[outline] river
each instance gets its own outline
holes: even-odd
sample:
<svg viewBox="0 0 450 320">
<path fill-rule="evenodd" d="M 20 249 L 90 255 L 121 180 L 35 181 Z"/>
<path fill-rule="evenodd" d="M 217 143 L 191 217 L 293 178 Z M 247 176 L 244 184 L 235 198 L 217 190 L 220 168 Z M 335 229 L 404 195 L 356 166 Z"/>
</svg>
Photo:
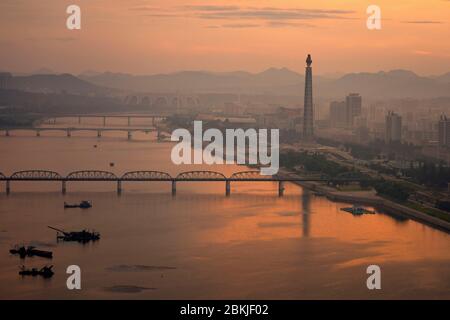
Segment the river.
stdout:
<svg viewBox="0 0 450 320">
<path fill-rule="evenodd" d="M 172 198 L 170 182 L 123 183 L 123 195 L 117 196 L 115 182 L 70 182 L 67 186 L 67 194 L 62 196 L 60 182 L 12 182 L 10 196 L 5 195 L 5 184 L 0 185 L 0 299 L 283 299 L 419 299 L 450 298 L 450 235 L 406 218 L 379 211 L 374 215 L 354 216 L 339 209 L 350 204 L 335 202 L 316 196 L 296 185 L 287 184 L 284 197 L 277 197 L 277 184 L 265 182 L 232 183 L 231 197 L 225 197 L 224 182 L 180 182 L 177 186 L 177 195 Z M 124 132 L 108 132 L 98 139 L 95 132 L 78 132 L 67 138 L 63 132 L 43 132 L 39 138 L 30 132 L 13 132 L 11 137 L 0 137 L 0 171 L 7 175 L 20 170 L 39 169 L 52 170 L 64 175 L 77 170 L 107 170 L 119 175 L 132 170 L 160 170 L 174 175 L 182 171 L 205 169 L 220 171 L 226 175 L 246 169 L 235 165 L 217 166 L 197 165 L 178 167 L 170 162 L 171 143 L 157 143 L 155 134 L 135 133 L 129 142 Z M 46 227 L 50 225 L 67 230 L 93 228 L 101 233 L 101 239 L 95 243 L 85 244 L 56 242 L 55 232 Z M 53 251 L 54 257 L 51 261 L 36 257 L 23 260 L 8 253 L 12 245 L 22 243 Z M 19 266 L 40 267 L 48 263 L 54 265 L 55 276 L 50 279 L 18 276 Z M 80 265 L 82 289 L 70 291 L 66 286 L 66 268 L 70 265 Z M 373 264 L 381 266 L 382 290 L 368 290 L 366 267 Z M 93 201 L 93 209 L 63 209 L 63 202 L 78 202 L 84 199 Z"/>
</svg>

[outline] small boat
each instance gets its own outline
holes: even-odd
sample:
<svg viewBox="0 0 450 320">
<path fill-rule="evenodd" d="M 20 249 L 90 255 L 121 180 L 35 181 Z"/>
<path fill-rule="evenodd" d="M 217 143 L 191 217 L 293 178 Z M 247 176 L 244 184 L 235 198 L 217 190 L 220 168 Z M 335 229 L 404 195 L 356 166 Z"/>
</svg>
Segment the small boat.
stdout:
<svg viewBox="0 0 450 320">
<path fill-rule="evenodd" d="M 51 259 L 52 257 L 52 253 L 53 252 L 49 251 L 38 250 L 33 246 L 24 247 L 26 246 L 21 246 L 19 247 L 17 246 L 10 250 L 11 255 L 12 254 L 18 254 L 22 259 L 26 257 L 26 256 L 30 257 L 37 256 Z"/>
<path fill-rule="evenodd" d="M 83 200 L 78 204 L 69 204 L 65 202 L 64 203 L 64 208 L 78 208 L 87 209 L 92 207 L 92 203 L 91 201 L 87 201 Z"/>
<path fill-rule="evenodd" d="M 98 232 L 85 230 L 72 232 L 66 232 L 62 230 L 49 226 L 47 227 L 49 228 L 57 231 L 57 240 L 68 241 L 75 241 L 79 242 L 86 243 L 90 241 L 96 241 L 100 239 L 100 235 Z"/>
<path fill-rule="evenodd" d="M 53 265 L 49 266 L 44 266 L 43 268 L 39 269 L 36 268 L 26 269 L 24 265 L 20 268 L 19 275 L 26 276 L 42 276 L 45 278 L 49 278 L 53 276 L 54 274 L 53 270 L 52 272 Z"/>
<path fill-rule="evenodd" d="M 370 210 L 368 210 L 362 207 L 354 206 L 353 207 L 341 208 L 342 211 L 345 211 L 353 214 L 354 215 L 372 214 L 375 214 L 375 212 Z"/>
</svg>

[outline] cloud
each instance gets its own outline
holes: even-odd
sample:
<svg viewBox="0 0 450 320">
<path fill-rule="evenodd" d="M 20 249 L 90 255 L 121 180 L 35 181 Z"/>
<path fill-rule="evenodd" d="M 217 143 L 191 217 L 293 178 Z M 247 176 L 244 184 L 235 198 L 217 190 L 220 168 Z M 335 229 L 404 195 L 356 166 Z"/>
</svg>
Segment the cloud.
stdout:
<svg viewBox="0 0 450 320">
<path fill-rule="evenodd" d="M 275 20 L 283 21 L 288 20 L 308 20 L 331 19 L 349 19 L 348 15 L 354 11 L 342 10 L 330 10 L 308 9 L 302 9 L 290 8 L 292 9 L 266 7 L 264 8 L 243 8 L 227 10 L 219 9 L 221 10 L 213 10 L 209 9 L 208 11 L 195 9 L 190 13 L 198 18 L 203 19 L 237 20 L 254 19 L 258 19 L 270 21 Z"/>
<path fill-rule="evenodd" d="M 356 12 L 349 10 L 343 10 L 329 9 L 331 10 L 319 9 L 285 8 L 277 7 L 250 7 L 231 5 L 184 5 L 186 6 L 173 7 L 165 9 L 147 6 L 133 7 L 129 9 L 143 13 L 147 16 L 157 18 L 184 18 L 188 17 L 205 20 L 230 21 L 230 23 L 207 26 L 207 28 L 245 28 L 261 26 L 272 27 L 312 27 L 312 23 L 305 23 L 305 21 L 322 20 L 326 19 L 345 20 L 353 19 L 350 15 Z M 262 25 L 250 21 L 261 21 Z M 232 21 L 239 21 L 239 23 L 231 23 Z"/>
<path fill-rule="evenodd" d="M 442 22 L 440 21 L 424 20 L 412 20 L 408 21 L 402 21 L 402 23 L 413 24 L 442 24 Z"/>
<path fill-rule="evenodd" d="M 417 50 L 413 51 L 414 54 L 424 56 L 428 56 L 433 54 L 432 52 L 423 50 Z"/>
<path fill-rule="evenodd" d="M 209 5 L 187 5 L 182 7 L 180 7 L 188 10 L 203 11 L 227 11 L 240 10 L 240 7 L 238 6 L 227 6 Z"/>
<path fill-rule="evenodd" d="M 233 23 L 218 25 L 209 25 L 205 27 L 208 28 L 214 29 L 223 28 L 240 29 L 253 28 L 261 28 L 266 27 L 273 28 L 296 27 L 305 27 L 309 28 L 314 27 L 314 25 L 305 23 L 290 22 L 282 21 L 270 21 L 264 24 L 241 23 Z"/>
<path fill-rule="evenodd" d="M 280 21 L 269 21 L 267 24 L 268 27 L 278 28 L 289 27 L 304 27 L 308 28 L 315 27 L 313 24 L 296 22 Z"/>
<path fill-rule="evenodd" d="M 255 24 L 241 24 L 235 23 L 237 24 L 225 24 L 220 27 L 225 28 L 250 28 L 261 27 L 261 25 Z"/>
</svg>

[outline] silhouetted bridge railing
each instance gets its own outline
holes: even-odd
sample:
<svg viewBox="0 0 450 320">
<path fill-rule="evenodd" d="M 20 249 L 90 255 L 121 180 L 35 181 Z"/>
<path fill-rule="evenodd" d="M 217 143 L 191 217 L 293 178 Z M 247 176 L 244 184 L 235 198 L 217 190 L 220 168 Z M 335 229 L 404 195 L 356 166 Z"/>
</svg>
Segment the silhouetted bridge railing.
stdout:
<svg viewBox="0 0 450 320">
<path fill-rule="evenodd" d="M 0 128 L 0 131 L 3 131 L 5 136 L 9 137 L 12 131 L 34 131 L 37 137 L 41 136 L 41 132 L 48 131 L 62 131 L 66 133 L 67 137 L 72 137 L 72 132 L 83 131 L 88 131 L 97 132 L 97 137 L 101 137 L 103 132 L 109 132 L 114 131 L 123 132 L 127 132 L 127 136 L 130 141 L 132 137 L 132 133 L 137 132 L 142 132 L 147 133 L 155 131 L 158 131 L 158 135 L 159 137 L 159 132 L 157 128 L 108 128 L 86 127 L 65 127 L 67 128 L 59 127 L 6 127 L 4 128 Z"/>
<path fill-rule="evenodd" d="M 228 177 L 219 172 L 211 171 L 191 171 L 179 173 L 176 177 L 172 177 L 169 173 L 157 171 L 133 171 L 125 173 L 120 177 L 111 172 L 106 171 L 94 170 L 74 171 L 65 176 L 53 171 L 41 170 L 17 171 L 8 177 L 0 172 L 0 181 L 6 181 L 6 194 L 11 193 L 11 182 L 16 181 L 57 181 L 62 183 L 62 193 L 65 194 L 67 190 L 66 186 L 68 182 L 77 182 L 108 181 L 117 183 L 117 192 L 122 194 L 122 182 L 152 182 L 156 181 L 167 182 L 171 182 L 172 186 L 172 194 L 175 195 L 177 182 L 225 182 L 225 191 L 226 195 L 230 195 L 231 191 L 231 182 L 278 182 L 278 193 L 281 197 L 284 192 L 284 182 L 332 182 L 336 184 L 343 184 L 351 182 L 374 181 L 374 179 L 365 179 L 351 173 L 342 175 L 335 177 L 297 177 L 277 175 L 271 176 L 260 175 L 260 171 L 247 171 L 237 172 Z"/>
</svg>

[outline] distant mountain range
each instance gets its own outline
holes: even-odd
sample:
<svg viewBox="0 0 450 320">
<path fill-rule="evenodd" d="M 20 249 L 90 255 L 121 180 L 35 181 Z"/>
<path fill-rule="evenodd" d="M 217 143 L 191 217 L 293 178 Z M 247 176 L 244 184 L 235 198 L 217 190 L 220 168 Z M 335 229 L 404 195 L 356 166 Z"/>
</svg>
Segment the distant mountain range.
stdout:
<svg viewBox="0 0 450 320">
<path fill-rule="evenodd" d="M 143 75 L 136 75 L 119 73 L 88 71 L 76 76 L 69 74 L 41 74 L 14 76 L 12 80 L 12 88 L 20 90 L 38 92 L 63 92 L 86 95 L 100 95 L 120 92 L 161 93 L 235 93 L 303 96 L 304 80 L 304 75 L 298 73 L 285 68 L 271 68 L 259 73 L 251 73 L 243 71 L 229 72 L 185 71 L 167 74 Z M 375 73 L 350 73 L 337 78 L 318 76 L 313 76 L 314 95 L 318 97 L 335 99 L 342 98 L 349 93 L 356 92 L 368 98 L 426 98 L 450 96 L 450 72 L 439 76 L 422 77 L 408 70 L 395 70 L 387 72 L 382 71 Z"/>
<path fill-rule="evenodd" d="M 168 74 L 144 75 L 135 75 L 111 72 L 83 74 L 78 77 L 94 84 L 114 88 L 145 92 L 173 92 L 177 91 L 184 92 L 209 93 L 240 93 L 286 95 L 303 95 L 304 75 L 298 73 L 285 68 L 278 69 L 272 68 L 260 73 L 252 73 L 241 71 L 222 73 L 199 71 L 186 71 Z M 419 76 L 411 71 L 401 70 L 394 70 L 389 72 L 365 73 L 352 73 L 336 78 L 330 78 L 322 76 L 314 76 L 314 94 L 322 97 L 333 98 L 342 97 L 351 92 L 357 92 L 364 96 L 374 98 L 401 98 L 405 97 L 418 98 L 426 98 L 444 96 L 450 96 L 450 72 L 440 76 L 430 77 Z"/>
<path fill-rule="evenodd" d="M 294 89 L 298 89 L 299 85 L 303 80 L 301 75 L 287 69 L 278 69 L 272 68 L 260 73 L 253 74 L 248 72 L 241 71 L 220 73 L 203 71 L 185 71 L 168 74 L 144 75 L 135 75 L 120 73 L 113 73 L 107 72 L 99 74 L 90 73 L 91 75 L 85 73 L 78 76 L 82 79 L 98 85 L 135 91 L 146 92 L 177 92 L 218 93 L 246 93 L 295 94 Z M 277 92 L 280 88 L 284 88 L 282 92 Z"/>
</svg>

